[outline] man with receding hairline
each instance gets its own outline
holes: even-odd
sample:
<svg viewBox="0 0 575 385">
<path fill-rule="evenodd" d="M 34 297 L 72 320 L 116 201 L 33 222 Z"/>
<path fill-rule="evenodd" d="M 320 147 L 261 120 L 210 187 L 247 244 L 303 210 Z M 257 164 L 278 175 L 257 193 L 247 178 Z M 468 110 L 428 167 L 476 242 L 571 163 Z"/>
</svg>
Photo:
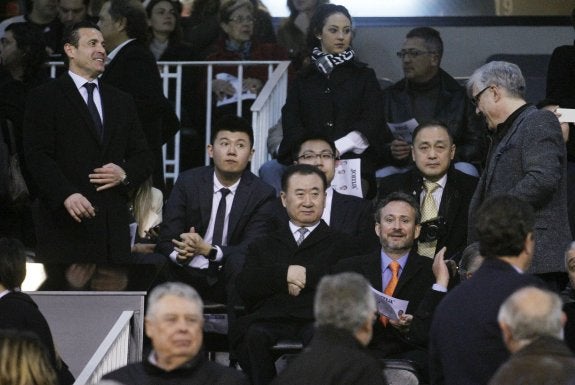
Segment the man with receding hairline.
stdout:
<svg viewBox="0 0 575 385">
<path fill-rule="evenodd" d="M 498 316 L 499 325 L 502 331 L 503 341 L 512 355 L 510 359 L 500 367 L 490 381 L 489 385 L 536 385 L 544 383 L 551 379 L 554 384 L 561 385 L 571 384 L 575 382 L 575 357 L 563 341 L 563 327 L 566 321 L 566 317 L 562 310 L 562 301 L 558 295 L 549 291 L 533 287 L 526 287 L 515 292 L 501 305 Z"/>
</svg>

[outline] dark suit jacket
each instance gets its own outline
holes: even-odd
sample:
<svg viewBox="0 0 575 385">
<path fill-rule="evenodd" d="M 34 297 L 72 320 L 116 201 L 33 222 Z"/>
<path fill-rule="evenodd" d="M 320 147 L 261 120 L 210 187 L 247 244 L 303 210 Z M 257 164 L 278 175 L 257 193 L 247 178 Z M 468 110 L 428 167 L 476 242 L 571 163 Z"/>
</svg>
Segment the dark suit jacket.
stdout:
<svg viewBox="0 0 575 385">
<path fill-rule="evenodd" d="M 401 335 L 394 327 L 383 327 L 378 321 L 374 326 L 374 334 L 369 348 L 377 349 L 383 357 L 388 356 L 427 346 L 430 324 L 435 308 L 446 293 L 432 290 L 432 285 L 437 281 L 432 271 L 432 260 L 412 252 L 408 257 L 405 267 L 400 276 L 393 297 L 409 301 L 407 313 L 414 316 L 409 332 Z M 345 259 L 339 262 L 334 268 L 335 272 L 348 271 L 353 271 L 361 274 L 368 279 L 372 287 L 383 293 L 382 280 L 381 250 L 369 254 Z"/>
<path fill-rule="evenodd" d="M 371 201 L 354 196 L 342 194 L 334 191 L 332 200 L 329 227 L 333 230 L 350 235 L 352 239 L 360 249 L 362 253 L 371 250 L 379 245 L 379 240 L 375 233 L 375 224 L 373 212 L 373 205 Z M 282 205 L 280 199 L 277 199 L 275 206 L 275 216 L 278 224 L 280 224 L 290 219 L 289 218 L 285 209 Z"/>
<path fill-rule="evenodd" d="M 510 264 L 498 259 L 484 261 L 482 265 L 472 278 L 464 282 L 452 290 L 443 300 L 435 312 L 430 335 L 431 384 L 486 384 L 501 364 L 507 360 L 509 354 L 503 342 L 497 319 L 499 308 L 503 301 L 519 288 L 530 285 L 539 285 L 540 281 L 532 275 L 518 273 Z"/>
<path fill-rule="evenodd" d="M 179 239 L 180 233 L 189 232 L 191 226 L 195 227 L 196 232 L 204 236 L 210 220 L 214 190 L 213 185 L 214 167 L 208 166 L 186 171 L 180 174 L 165 206 L 163 212 L 163 220 L 157 250 L 168 257 L 173 250 L 172 239 Z M 220 245 L 225 258 L 233 253 L 243 253 L 253 240 L 266 234 L 269 226 L 271 203 L 275 197 L 275 189 L 263 182 L 247 169 L 243 173 L 230 211 L 227 236 L 227 246 Z"/>
<path fill-rule="evenodd" d="M 331 230 L 323 220 L 305 239 L 299 247 L 296 243 L 286 220 L 282 226 L 267 236 L 250 245 L 243 270 L 238 276 L 237 285 L 238 291 L 246 306 L 249 314 L 237 320 L 241 325 L 239 329 L 247 328 L 252 322 L 265 319 L 288 318 L 312 322 L 314 318 L 313 311 L 313 302 L 316 287 L 322 276 L 330 273 L 334 264 L 340 259 L 354 254 L 354 247 L 345 235 Z M 286 279 L 289 265 L 300 265 L 306 267 L 306 286 L 298 296 L 291 296 L 288 292 L 288 288 Z"/>
<path fill-rule="evenodd" d="M 451 167 L 448 171 L 447 180 L 438 211 L 438 215 L 446 219 L 447 223 L 447 230 L 444 236 L 439 237 L 437 244 L 436 252 L 446 245 L 447 248 L 446 255 L 446 259 L 457 257 L 465 248 L 467 244 L 467 233 L 469 205 L 477 184 L 478 178 L 466 174 Z M 390 192 L 401 191 L 411 195 L 419 202 L 423 186 L 423 178 L 420 172 L 415 168 L 405 173 L 393 175 L 383 178 L 379 182 L 378 195 L 379 199 L 385 198 Z"/>
<path fill-rule="evenodd" d="M 365 349 L 351 333 L 345 330 L 335 328 L 328 324 L 317 328 L 311 343 L 307 346 L 306 350 L 293 359 L 288 366 L 271 384 L 276 385 L 291 385 L 295 384 L 302 385 L 381 385 L 385 384 L 381 367 L 377 361 L 367 353 Z"/>
<path fill-rule="evenodd" d="M 103 82 L 110 84 L 129 94 L 133 97 L 136 104 L 138 116 L 150 148 L 153 153 L 154 169 L 154 186 L 164 189 L 163 171 L 162 144 L 167 142 L 179 129 L 179 122 L 173 107 L 163 94 L 162 82 L 155 59 L 149 50 L 142 44 L 135 40 L 124 46 L 107 66 L 101 78 Z"/>
<path fill-rule="evenodd" d="M 87 106 L 70 76 L 66 73 L 56 80 L 32 90 L 28 100 L 24 121 L 24 136 L 25 154 L 30 174 L 38 187 L 39 201 L 35 208 L 36 230 L 38 241 L 38 259 L 45 261 L 64 263 L 77 262 L 127 262 L 130 255 L 128 197 L 126 188 L 121 185 L 100 192 L 90 183 L 88 175 L 96 168 L 108 163 L 115 163 L 124 169 L 134 189 L 151 174 L 150 154 L 137 117 L 133 100 L 130 96 L 102 82 L 99 89 L 102 100 L 104 132 L 103 144 L 99 139 Z M 76 223 L 62 205 L 66 198 L 75 193 L 82 193 L 97 210 L 96 217 Z"/>
<path fill-rule="evenodd" d="M 538 110 L 534 106 L 529 106 L 520 113 L 499 143 L 491 151 L 487 166 L 481 177 L 470 204 L 469 225 L 470 241 L 476 240 L 473 225 L 476 212 L 483 201 L 490 197 L 500 194 L 511 194 L 531 204 L 535 212 L 535 251 L 533 260 L 529 273 L 544 273 L 565 271 L 564 252 L 571 238 L 567 215 L 566 180 L 566 150 L 557 118 L 550 111 Z"/>
</svg>

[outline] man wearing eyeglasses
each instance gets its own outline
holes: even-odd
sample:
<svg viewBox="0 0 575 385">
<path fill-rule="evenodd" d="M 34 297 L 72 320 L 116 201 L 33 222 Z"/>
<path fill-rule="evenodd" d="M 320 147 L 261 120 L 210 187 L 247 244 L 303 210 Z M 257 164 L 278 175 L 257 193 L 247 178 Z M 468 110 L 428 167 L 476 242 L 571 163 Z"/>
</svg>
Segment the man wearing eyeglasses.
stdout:
<svg viewBox="0 0 575 385">
<path fill-rule="evenodd" d="M 365 199 L 349 195 L 338 193 L 331 186 L 335 173 L 335 169 L 339 162 L 339 155 L 333 141 L 322 135 L 311 135 L 302 139 L 295 147 L 292 155 L 295 164 L 308 164 L 318 167 L 326 176 L 328 184 L 326 191 L 326 201 L 322 216 L 323 220 L 334 230 L 348 234 L 354 237 L 358 244 L 364 246 L 367 251 L 378 245 L 378 240 L 372 231 L 374 224 L 372 203 Z"/>
<path fill-rule="evenodd" d="M 470 101 L 466 96 L 464 88 L 452 77 L 440 68 L 443 51 L 443 44 L 439 32 L 430 27 L 421 27 L 410 30 L 401 50 L 397 54 L 402 64 L 404 78 L 383 91 L 384 113 L 388 124 L 404 123 L 414 119 L 420 124 L 430 120 L 438 120 L 445 123 L 453 137 L 456 148 L 455 157 L 456 167 L 466 173 L 477 176 L 477 166 L 483 161 L 483 124 L 474 113 Z M 379 170 L 377 176 L 382 177 L 399 171 L 395 168 L 405 169 L 412 164 L 410 156 L 410 143 L 402 139 L 394 138 L 392 134 L 388 133 L 387 143 L 384 148 L 382 163 L 393 166 Z"/>
<path fill-rule="evenodd" d="M 538 275 L 546 281 L 552 290 L 561 291 L 566 282 L 563 254 L 571 238 L 567 216 L 566 183 L 566 151 L 558 118 L 552 112 L 538 109 L 524 100 L 525 81 L 518 66 L 508 62 L 489 62 L 474 72 L 467 83 L 467 92 L 476 107 L 476 112 L 484 117 L 492 134 L 492 142 L 485 169 L 470 204 L 469 224 L 473 226 L 477 210 L 481 203 L 492 196 L 504 193 L 513 195 L 531 204 L 535 212 L 535 222 L 534 235 L 536 240 L 533 262 L 529 271 Z M 469 241 L 475 240 L 475 228 L 469 227 Z"/>
</svg>

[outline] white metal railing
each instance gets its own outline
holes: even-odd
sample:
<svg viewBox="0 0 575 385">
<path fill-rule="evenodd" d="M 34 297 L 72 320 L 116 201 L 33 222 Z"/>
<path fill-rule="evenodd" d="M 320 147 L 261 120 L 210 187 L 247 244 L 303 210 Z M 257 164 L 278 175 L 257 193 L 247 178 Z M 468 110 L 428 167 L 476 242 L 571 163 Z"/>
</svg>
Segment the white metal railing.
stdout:
<svg viewBox="0 0 575 385">
<path fill-rule="evenodd" d="M 212 83 L 214 76 L 214 66 L 237 66 L 239 84 L 242 84 L 244 73 L 244 67 L 249 66 L 264 65 L 268 66 L 268 80 L 258 95 L 251 108 L 255 142 L 254 144 L 255 154 L 252 159 L 251 166 L 252 171 L 257 174 L 260 166 L 268 159 L 267 148 L 267 142 L 268 130 L 280 120 L 281 111 L 287 95 L 287 80 L 289 61 L 194 61 L 190 62 L 157 62 L 163 82 L 163 91 L 166 96 L 172 93 L 171 89 L 175 86 L 174 99 L 176 116 L 181 117 L 182 105 L 182 80 L 183 68 L 188 66 L 207 67 L 206 74 L 206 125 L 205 129 L 206 137 L 206 146 L 210 141 L 212 120 Z M 179 162 L 181 149 L 180 133 L 178 132 L 172 141 L 163 146 L 164 175 L 166 180 L 175 181 L 180 171 L 180 166 Z M 61 66 L 62 62 L 49 62 L 51 77 L 56 77 L 56 67 Z M 238 97 L 236 114 L 241 116 L 242 108 L 242 100 Z M 209 164 L 209 158 L 206 153 L 205 164 Z"/>
<path fill-rule="evenodd" d="M 118 319 L 96 351 L 77 378 L 73 385 L 90 385 L 98 383 L 103 375 L 128 364 L 131 323 L 134 311 L 123 311 Z"/>
</svg>

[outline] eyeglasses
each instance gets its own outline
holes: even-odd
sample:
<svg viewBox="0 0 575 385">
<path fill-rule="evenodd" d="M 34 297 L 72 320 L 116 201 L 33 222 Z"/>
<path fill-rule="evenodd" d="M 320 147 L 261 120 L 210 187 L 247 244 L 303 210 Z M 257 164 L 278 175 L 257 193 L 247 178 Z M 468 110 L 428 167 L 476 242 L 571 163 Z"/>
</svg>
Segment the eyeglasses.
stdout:
<svg viewBox="0 0 575 385">
<path fill-rule="evenodd" d="M 228 19 L 230 20 L 228 21 L 233 22 L 239 24 L 243 24 L 245 23 L 250 24 L 254 22 L 254 18 L 251 16 L 243 17 L 245 16 L 239 16 L 237 17 Z"/>
<path fill-rule="evenodd" d="M 317 154 L 312 152 L 308 152 L 298 156 L 297 160 L 301 160 L 308 161 L 312 161 L 316 159 L 320 159 L 324 161 L 328 161 L 331 160 L 335 158 L 334 154 L 329 152 L 325 152 Z"/>
<path fill-rule="evenodd" d="M 479 103 L 481 95 L 486 91 L 492 87 L 491 84 L 483 89 L 473 97 L 472 97 L 471 101 L 474 106 L 477 107 Z"/>
<path fill-rule="evenodd" d="M 407 56 L 410 58 L 416 58 L 422 55 L 427 54 L 434 54 L 437 52 L 433 51 L 422 51 L 415 49 L 411 49 L 407 50 L 403 50 L 396 53 L 397 57 L 401 59 L 403 59 Z"/>
</svg>

